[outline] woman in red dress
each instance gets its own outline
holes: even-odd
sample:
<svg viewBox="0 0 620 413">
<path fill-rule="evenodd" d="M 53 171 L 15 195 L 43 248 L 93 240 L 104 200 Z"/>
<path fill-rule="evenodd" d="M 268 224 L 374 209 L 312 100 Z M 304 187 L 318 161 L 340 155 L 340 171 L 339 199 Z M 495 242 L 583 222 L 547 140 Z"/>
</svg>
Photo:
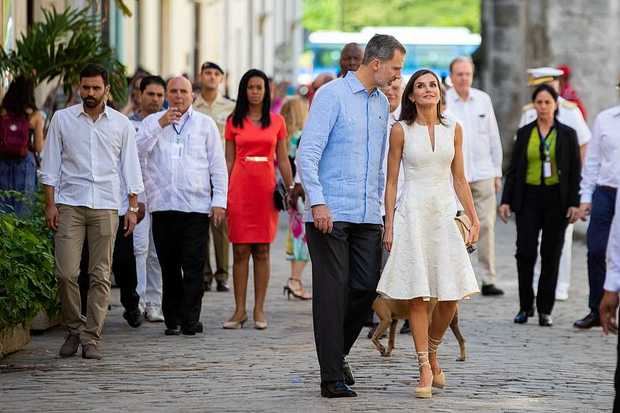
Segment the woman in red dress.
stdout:
<svg viewBox="0 0 620 413">
<path fill-rule="evenodd" d="M 274 164 L 275 157 L 287 188 L 292 188 L 293 180 L 288 155 L 288 146 L 285 122 L 281 115 L 270 112 L 270 96 L 267 76 L 261 70 L 251 69 L 241 78 L 235 109 L 227 121 L 225 130 L 226 148 L 226 157 L 229 174 L 228 212 L 228 237 L 233 246 L 233 276 L 235 303 L 235 311 L 232 317 L 222 325 L 227 329 L 240 329 L 248 318 L 246 311 L 246 298 L 250 255 L 253 259 L 255 288 L 254 322 L 257 329 L 266 329 L 267 323 L 264 312 L 264 304 L 270 273 L 270 245 L 276 236 L 278 215 L 273 196 L 276 183 Z"/>
</svg>

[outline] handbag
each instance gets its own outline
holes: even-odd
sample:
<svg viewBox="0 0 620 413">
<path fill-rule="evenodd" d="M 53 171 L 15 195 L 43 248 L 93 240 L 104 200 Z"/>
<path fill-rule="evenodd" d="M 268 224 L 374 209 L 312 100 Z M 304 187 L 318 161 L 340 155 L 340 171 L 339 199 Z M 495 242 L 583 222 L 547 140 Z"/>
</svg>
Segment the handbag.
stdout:
<svg viewBox="0 0 620 413">
<path fill-rule="evenodd" d="M 459 211 L 459 212 L 455 218 L 455 222 L 460 232 L 464 242 L 467 249 L 467 252 L 471 254 L 475 251 L 475 247 L 471 244 L 467 244 L 467 239 L 471 230 L 472 225 L 471 221 L 467 215 Z"/>
<path fill-rule="evenodd" d="M 283 211 L 287 210 L 286 193 L 286 189 L 283 181 L 279 179 L 276 184 L 273 195 L 274 202 L 275 208 L 279 211 Z"/>
</svg>

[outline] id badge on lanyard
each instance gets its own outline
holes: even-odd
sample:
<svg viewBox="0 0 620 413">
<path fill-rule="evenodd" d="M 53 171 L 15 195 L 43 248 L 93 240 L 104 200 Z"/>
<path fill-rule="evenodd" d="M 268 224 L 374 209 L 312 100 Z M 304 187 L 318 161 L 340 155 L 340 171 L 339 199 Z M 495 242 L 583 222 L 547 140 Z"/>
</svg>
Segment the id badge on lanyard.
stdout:
<svg viewBox="0 0 620 413">
<path fill-rule="evenodd" d="M 543 164 L 543 170 L 544 178 L 549 178 L 552 176 L 552 172 L 551 161 L 547 158 L 546 158 Z"/>
<path fill-rule="evenodd" d="M 173 144 L 172 159 L 180 159 L 182 158 L 184 145 L 180 140 L 176 139 L 174 143 Z"/>
<path fill-rule="evenodd" d="M 552 176 L 551 153 L 550 154 L 551 148 L 551 143 L 549 140 L 550 132 L 543 142 L 544 151 L 543 174 L 544 178 L 549 178 Z"/>
<path fill-rule="evenodd" d="M 189 119 L 189 115 L 185 120 L 183 124 L 178 130 L 176 124 L 172 124 L 174 130 L 176 134 L 175 140 L 173 144 L 172 159 L 178 160 L 182 158 L 184 149 L 184 140 L 182 137 L 182 132 L 186 124 Z M 187 138 L 189 139 L 189 135 Z"/>
</svg>

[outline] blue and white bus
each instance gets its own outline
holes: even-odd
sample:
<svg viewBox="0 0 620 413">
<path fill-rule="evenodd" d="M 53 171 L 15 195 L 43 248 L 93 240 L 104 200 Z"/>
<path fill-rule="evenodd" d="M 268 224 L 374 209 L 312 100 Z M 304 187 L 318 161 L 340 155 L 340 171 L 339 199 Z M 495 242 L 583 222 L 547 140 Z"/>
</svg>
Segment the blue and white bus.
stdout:
<svg viewBox="0 0 620 413">
<path fill-rule="evenodd" d="M 340 52 L 344 44 L 353 42 L 363 47 L 372 36 L 377 33 L 393 35 L 406 47 L 407 51 L 403 73 L 403 77 L 408 77 L 420 68 L 430 68 L 442 77 L 447 76 L 449 71 L 449 64 L 456 56 L 471 56 L 480 45 L 481 38 L 479 34 L 473 33 L 468 29 L 463 27 L 365 27 L 359 33 L 331 31 L 317 31 L 310 34 L 307 39 L 298 78 L 299 84 L 307 84 L 319 74 L 325 72 L 329 72 L 336 75 L 339 69 Z"/>
</svg>

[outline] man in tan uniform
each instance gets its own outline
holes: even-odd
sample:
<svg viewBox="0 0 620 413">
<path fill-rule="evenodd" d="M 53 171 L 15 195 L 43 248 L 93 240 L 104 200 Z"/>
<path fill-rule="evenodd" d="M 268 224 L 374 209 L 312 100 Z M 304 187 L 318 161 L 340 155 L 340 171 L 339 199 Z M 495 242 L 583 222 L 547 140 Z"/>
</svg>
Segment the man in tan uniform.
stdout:
<svg viewBox="0 0 620 413">
<path fill-rule="evenodd" d="M 224 129 L 227 118 L 232 112 L 235 106 L 234 102 L 222 96 L 219 92 L 219 88 L 224 78 L 224 72 L 220 66 L 211 62 L 205 62 L 201 68 L 200 81 L 201 79 L 201 94 L 198 96 L 193 104 L 193 108 L 211 117 L 215 122 L 219 131 L 223 147 L 224 145 Z M 213 278 L 216 279 L 217 287 L 217 291 L 222 292 L 230 291 L 227 282 L 228 278 L 229 244 L 226 222 L 225 221 L 217 227 L 211 223 L 210 227 L 215 251 L 216 261 L 216 270 L 214 274 L 210 263 L 209 242 L 207 245 L 207 257 L 204 270 L 205 291 L 210 291 Z"/>
</svg>

